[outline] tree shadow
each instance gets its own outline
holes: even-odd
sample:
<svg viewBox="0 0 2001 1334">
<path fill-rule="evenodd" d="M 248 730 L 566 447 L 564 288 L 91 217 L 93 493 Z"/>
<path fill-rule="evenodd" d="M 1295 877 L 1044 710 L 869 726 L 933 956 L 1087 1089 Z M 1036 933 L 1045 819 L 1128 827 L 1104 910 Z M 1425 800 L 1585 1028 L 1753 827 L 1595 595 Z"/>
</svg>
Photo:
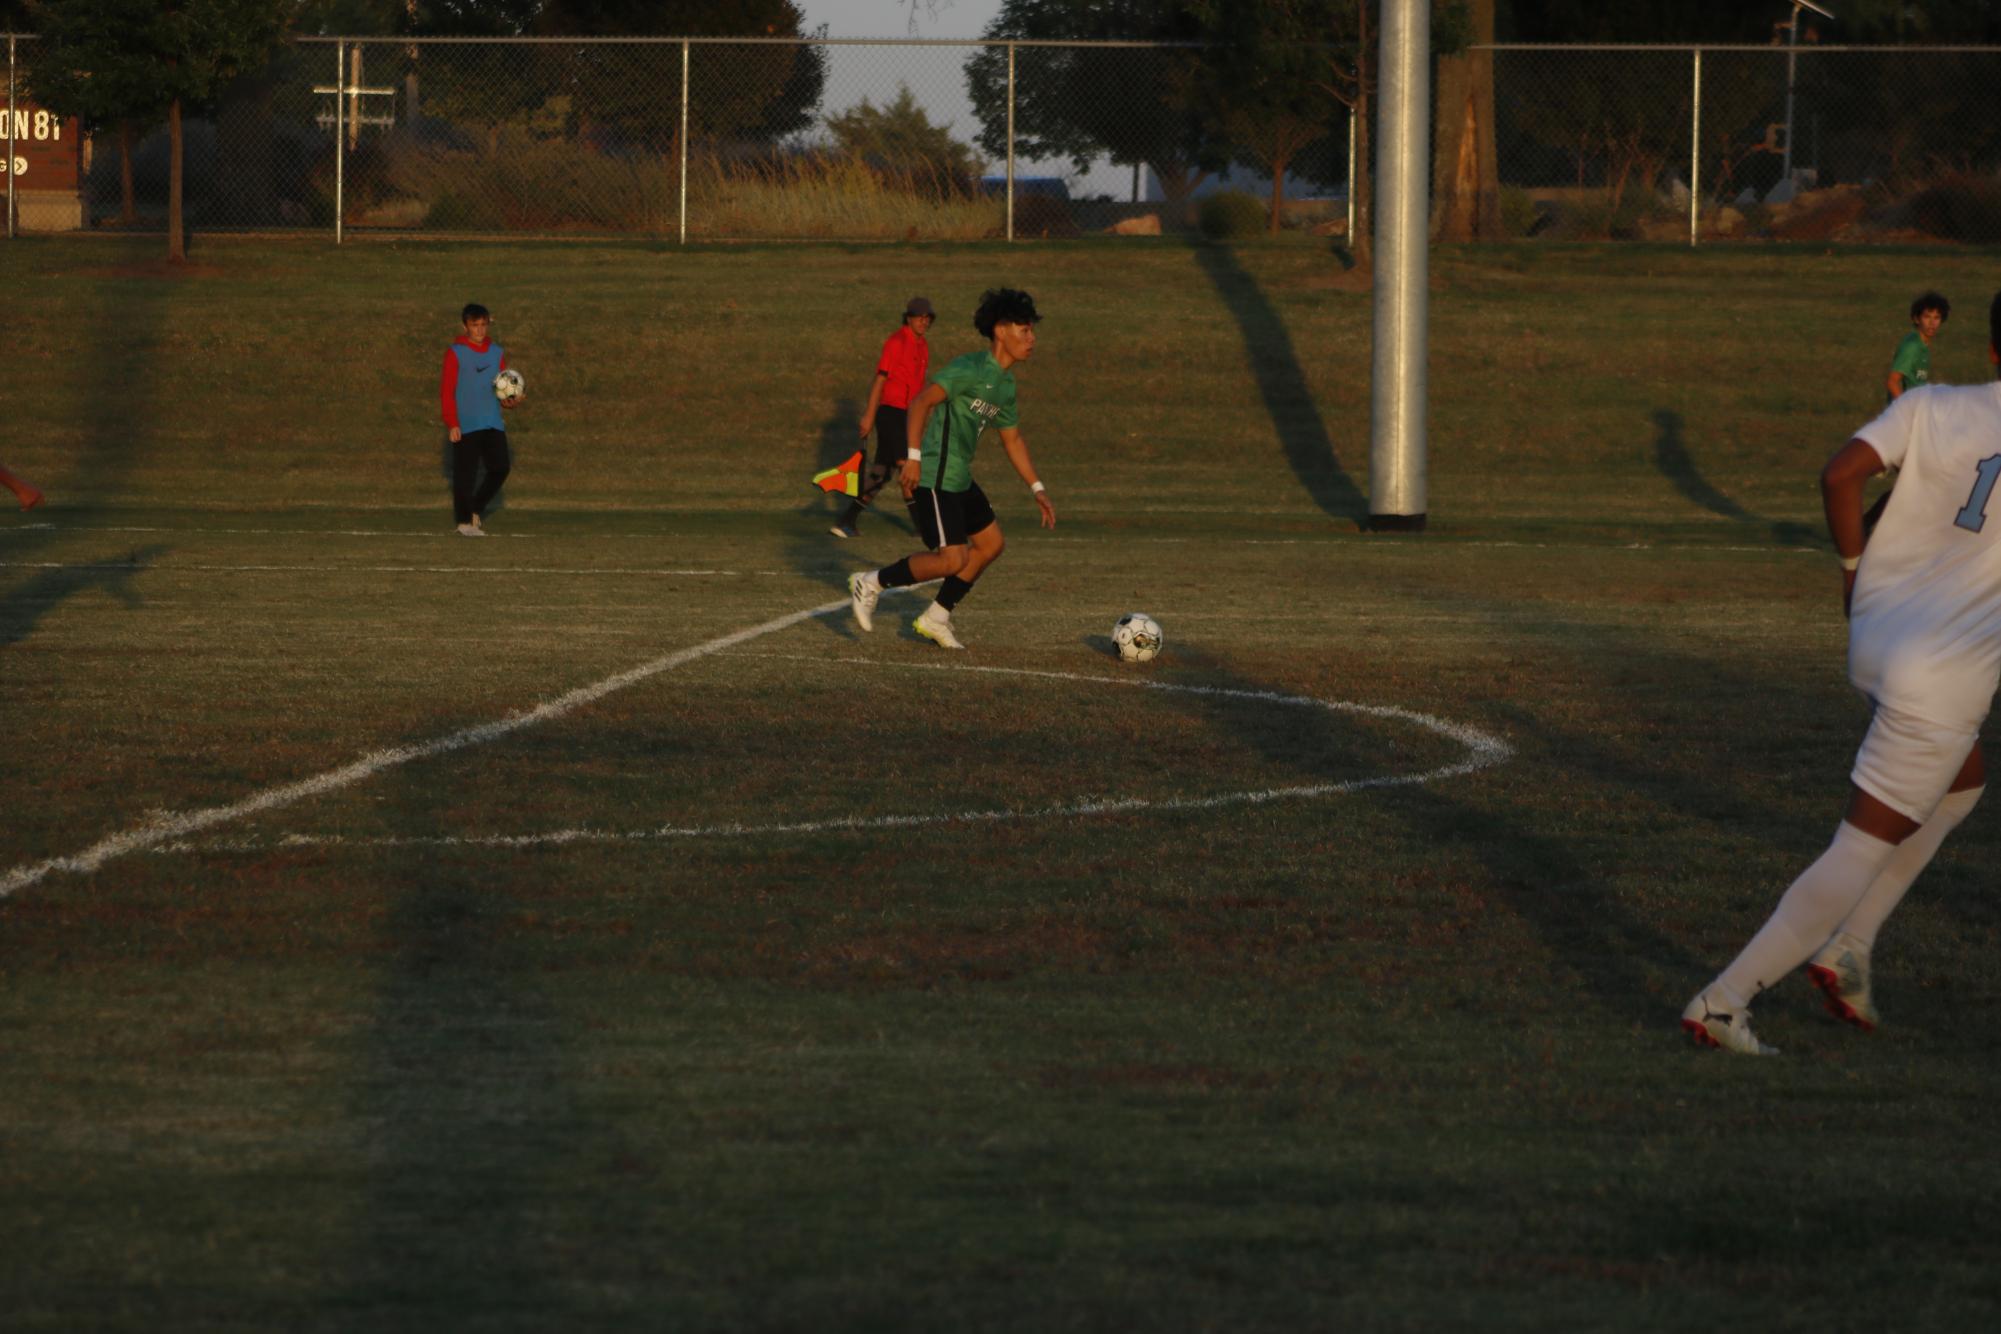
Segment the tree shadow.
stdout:
<svg viewBox="0 0 2001 1334">
<path fill-rule="evenodd" d="M 1811 526 L 1792 521 L 1767 520 L 1748 510 L 1709 482 L 1689 451 L 1684 436 L 1684 422 L 1679 413 L 1668 409 L 1657 409 L 1650 415 L 1657 432 L 1654 451 L 1656 467 L 1687 500 L 1705 510 L 1736 522 L 1751 524 L 1768 523 L 1773 540 L 1785 545 L 1804 545 L 1813 542 L 1817 534 Z"/>
<path fill-rule="evenodd" d="M 1199 242 L 1192 247 L 1196 262 L 1208 277 L 1238 325 L 1260 395 L 1291 468 L 1315 505 L 1331 517 L 1353 522 L 1358 530 L 1367 525 L 1368 500 L 1341 465 L 1323 416 L 1315 402 L 1285 321 L 1252 275 L 1242 267 L 1229 247 Z"/>
<path fill-rule="evenodd" d="M 122 561 L 64 565 L 43 570 L 0 594 L 0 649 L 25 640 L 45 616 L 77 595 L 97 589 L 119 599 L 128 610 L 144 605 L 141 596 L 129 586 L 133 578 L 149 569 L 152 563 L 170 549 L 164 545 L 154 545 L 134 550 Z"/>
</svg>

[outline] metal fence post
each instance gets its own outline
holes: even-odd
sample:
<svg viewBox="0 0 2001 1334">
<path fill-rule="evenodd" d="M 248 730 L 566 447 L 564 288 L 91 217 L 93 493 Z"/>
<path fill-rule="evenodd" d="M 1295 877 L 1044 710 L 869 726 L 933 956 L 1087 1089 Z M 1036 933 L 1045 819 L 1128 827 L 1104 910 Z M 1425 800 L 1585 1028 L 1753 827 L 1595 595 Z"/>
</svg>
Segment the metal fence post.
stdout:
<svg viewBox="0 0 2001 1334">
<path fill-rule="evenodd" d="M 688 160 L 690 43 L 684 39 L 682 43 L 682 71 L 680 95 L 679 143 L 678 228 L 678 243 L 685 246 L 687 238 L 687 178 Z"/>
<path fill-rule="evenodd" d="M 1351 251 L 1355 244 L 1356 216 L 1356 178 L 1355 173 L 1357 142 L 1357 116 L 1354 108 L 1347 108 L 1347 169 L 1346 192 L 1346 238 Z"/>
<path fill-rule="evenodd" d="M 1426 524 L 1427 494 L 1426 416 L 1428 357 L 1428 169 L 1430 93 L 1430 0 L 1384 0 L 1380 44 L 1378 197 L 1375 204 L 1376 276 L 1373 313 L 1372 404 L 1368 526 L 1375 530 L 1421 531 Z"/>
<path fill-rule="evenodd" d="M 1700 147 L 1702 68 L 1702 50 L 1698 46 L 1693 52 L 1692 117 L 1691 128 L 1691 164 L 1689 180 L 1689 243 L 1692 248 L 1698 244 L 1698 234 L 1700 199 Z"/>
<path fill-rule="evenodd" d="M 334 84 L 335 124 L 334 144 L 336 153 L 335 230 L 336 246 L 343 241 L 345 133 L 343 87 L 345 81 L 345 42 L 336 42 L 336 79 Z"/>
<path fill-rule="evenodd" d="M 16 235 L 15 202 L 15 130 L 16 80 L 16 36 L 10 33 L 8 39 L 7 169 L 7 234 L 10 239 Z"/>
<path fill-rule="evenodd" d="M 1015 211 L 1015 121 L 1016 99 L 1016 43 L 1009 42 L 1008 47 L 1007 122 L 1007 149 L 1005 202 L 1006 218 L 1005 234 L 1008 241 L 1014 241 Z"/>
</svg>

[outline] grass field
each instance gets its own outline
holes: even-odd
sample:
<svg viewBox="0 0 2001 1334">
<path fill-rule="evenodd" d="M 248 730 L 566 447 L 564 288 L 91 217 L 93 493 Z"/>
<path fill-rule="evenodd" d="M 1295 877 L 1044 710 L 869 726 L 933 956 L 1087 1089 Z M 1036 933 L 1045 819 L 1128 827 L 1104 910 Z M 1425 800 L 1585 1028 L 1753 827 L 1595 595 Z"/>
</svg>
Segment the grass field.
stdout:
<svg viewBox="0 0 2001 1334">
<path fill-rule="evenodd" d="M 1771 1062 L 1693 1052 L 1675 1029 L 1680 1006 L 1735 950 L 1832 830 L 1866 711 L 1845 683 L 1838 580 L 1818 520 L 1817 467 L 1873 411 L 1910 295 L 1936 285 L 1961 304 L 1933 358 L 1937 379 L 1981 379 L 1992 256 L 1970 252 L 1530 247 L 1441 254 L 1435 268 L 1429 533 L 1366 535 L 1369 298 L 1318 248 L 1164 243 L 697 249 L 208 243 L 185 275 L 155 266 L 156 241 L 22 241 L 0 247 L 7 312 L 0 460 L 50 492 L 46 508 L 0 519 L 0 1324 L 10 1329 L 1974 1329 L 2001 1307 L 1994 1102 L 2001 1091 L 2001 840 L 1990 810 L 1971 818 L 1886 932 L 1877 959 L 1881 1033 L 1851 1033 L 1790 982 L 1759 1006 Z M 980 464 L 1011 546 L 954 619 L 973 651 L 948 658 L 903 628 L 922 599 L 887 597 L 867 637 L 844 614 L 844 576 L 913 545 L 899 514 L 836 544 L 807 475 L 847 452 L 875 349 L 912 291 L 938 302 L 935 359 L 970 349 L 973 298 L 1001 281 L 1029 287 L 1049 317 L 1021 381 L 1022 421 L 1061 518 L 1047 534 L 996 448 Z M 437 357 L 464 300 L 486 301 L 532 396 L 513 424 L 518 467 L 485 543 L 452 535 L 436 412 Z M 1113 618 L 1136 607 L 1162 620 L 1168 652 L 1141 669 L 1108 654 Z"/>
</svg>

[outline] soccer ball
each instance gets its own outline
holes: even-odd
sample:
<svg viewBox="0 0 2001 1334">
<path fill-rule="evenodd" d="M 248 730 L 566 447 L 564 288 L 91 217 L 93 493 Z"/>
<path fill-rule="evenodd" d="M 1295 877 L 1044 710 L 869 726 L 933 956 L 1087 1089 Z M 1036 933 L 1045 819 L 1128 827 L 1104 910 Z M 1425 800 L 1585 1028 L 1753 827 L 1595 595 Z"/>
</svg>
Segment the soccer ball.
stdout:
<svg viewBox="0 0 2001 1334">
<path fill-rule="evenodd" d="M 503 404 L 519 400 L 525 394 L 525 382 L 519 371 L 509 368 L 501 370 L 493 381 L 493 389 L 496 396 Z"/>
<path fill-rule="evenodd" d="M 1121 659 L 1130 662 L 1146 662 L 1157 656 L 1164 644 L 1163 633 L 1158 623 L 1146 614 L 1132 612 L 1120 617 L 1112 632 L 1112 639 Z"/>
</svg>

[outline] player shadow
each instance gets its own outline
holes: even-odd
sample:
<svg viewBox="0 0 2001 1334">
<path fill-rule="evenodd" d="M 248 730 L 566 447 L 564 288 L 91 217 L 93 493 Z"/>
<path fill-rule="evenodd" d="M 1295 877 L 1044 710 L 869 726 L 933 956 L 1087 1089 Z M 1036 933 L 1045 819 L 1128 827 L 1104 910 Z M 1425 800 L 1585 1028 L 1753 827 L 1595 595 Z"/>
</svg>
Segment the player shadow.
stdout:
<svg viewBox="0 0 2001 1334">
<path fill-rule="evenodd" d="M 143 599 L 130 583 L 170 548 L 158 544 L 134 550 L 121 561 L 80 563 L 43 570 L 0 593 L 0 649 L 27 639 L 42 619 L 66 602 L 89 591 L 100 591 L 118 599 L 128 610 L 143 606 Z"/>
<path fill-rule="evenodd" d="M 1229 247 L 1199 242 L 1193 246 L 1194 257 L 1237 323 L 1265 411 L 1270 419 L 1292 470 L 1314 503 L 1328 516 L 1353 522 L 1359 530 L 1368 524 L 1368 501 L 1340 462 L 1324 417 L 1315 401 L 1283 317 Z"/>
<path fill-rule="evenodd" d="M 1770 521 L 1748 510 L 1709 481 L 1689 451 L 1684 436 L 1684 422 L 1679 413 L 1668 409 L 1657 409 L 1651 414 L 1656 433 L 1654 452 L 1656 467 L 1688 501 L 1705 510 L 1736 522 L 1751 524 L 1768 523 L 1774 541 L 1784 545 L 1805 545 L 1813 542 L 1818 534 L 1811 526 L 1792 521 Z"/>
<path fill-rule="evenodd" d="M 853 397 L 840 397 L 821 424 L 812 465 L 799 471 L 798 481 L 808 494 L 796 509 L 783 546 L 783 557 L 796 573 L 834 593 L 846 594 L 848 575 L 858 569 L 876 567 L 916 547 L 915 530 L 902 512 L 901 496 L 893 480 L 885 486 L 859 520 L 857 539 L 836 538 L 830 530 L 849 504 L 848 496 L 820 491 L 809 483 L 813 473 L 838 465 L 859 450 L 864 454 L 864 467 L 874 448 L 874 440 L 862 441 L 856 428 L 862 408 Z M 849 616 L 817 618 L 835 635 L 859 642 L 862 635 Z M 885 599 L 885 610 L 896 611 L 893 599 Z"/>
</svg>

